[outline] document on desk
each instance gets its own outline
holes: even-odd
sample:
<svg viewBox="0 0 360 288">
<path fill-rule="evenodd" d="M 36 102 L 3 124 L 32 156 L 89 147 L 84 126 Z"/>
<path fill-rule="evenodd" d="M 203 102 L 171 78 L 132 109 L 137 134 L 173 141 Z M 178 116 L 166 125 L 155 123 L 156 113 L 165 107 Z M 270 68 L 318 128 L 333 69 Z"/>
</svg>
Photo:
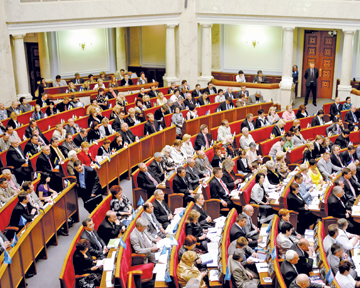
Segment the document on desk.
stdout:
<svg viewBox="0 0 360 288">
<path fill-rule="evenodd" d="M 170 238 L 165 238 L 160 240 L 156 243 L 156 244 L 159 249 L 160 247 L 160 251 L 163 247 L 164 245 L 166 248 L 170 248 L 171 244 L 170 246 Z"/>
<path fill-rule="evenodd" d="M 208 263 L 207 262 L 207 267 L 218 267 L 218 243 L 208 243 L 208 251 L 210 252 L 206 254 L 210 254 L 212 257 L 212 261 Z M 209 244 L 213 244 L 209 246 Z"/>
<path fill-rule="evenodd" d="M 112 277 L 113 275 L 112 271 L 107 271 L 106 274 L 106 282 L 110 281 L 111 282 L 112 281 Z"/>
<path fill-rule="evenodd" d="M 226 221 L 226 217 L 225 216 L 221 216 L 213 220 L 215 223 L 220 222 L 225 222 Z"/>
<path fill-rule="evenodd" d="M 184 210 L 187 208 L 181 207 L 177 208 L 176 208 L 174 212 L 174 215 L 178 215 L 179 214 Z"/>
<path fill-rule="evenodd" d="M 359 215 L 360 213 L 360 206 L 352 206 L 352 214 Z"/>
<path fill-rule="evenodd" d="M 200 259 L 201 259 L 203 265 L 206 265 L 212 262 L 213 260 L 213 255 L 211 253 L 208 253 L 200 255 Z"/>
<path fill-rule="evenodd" d="M 258 273 L 267 273 L 268 271 L 268 264 L 266 262 L 262 262 L 260 263 L 255 263 Z"/>
<path fill-rule="evenodd" d="M 210 282 L 215 281 L 219 281 L 219 271 L 216 269 L 210 269 L 209 272 L 209 278 Z"/>
<path fill-rule="evenodd" d="M 112 271 L 114 268 L 114 263 L 113 259 L 109 258 L 105 258 L 107 259 L 104 259 L 104 262 L 103 271 Z"/>
<path fill-rule="evenodd" d="M 156 274 L 156 281 L 165 281 L 166 264 L 158 264 L 160 263 L 156 264 L 153 270 L 153 273 Z"/>
<path fill-rule="evenodd" d="M 275 200 L 279 199 L 280 195 L 279 193 L 275 192 L 271 192 L 267 194 L 270 199 L 275 199 Z"/>
<path fill-rule="evenodd" d="M 263 262 L 265 261 L 259 258 L 256 258 L 251 256 L 246 259 L 252 261 L 255 263 Z"/>
<path fill-rule="evenodd" d="M 267 233 L 268 225 L 264 226 L 266 225 L 263 225 L 260 230 L 259 238 L 260 237 L 265 236 L 269 233 Z"/>
</svg>

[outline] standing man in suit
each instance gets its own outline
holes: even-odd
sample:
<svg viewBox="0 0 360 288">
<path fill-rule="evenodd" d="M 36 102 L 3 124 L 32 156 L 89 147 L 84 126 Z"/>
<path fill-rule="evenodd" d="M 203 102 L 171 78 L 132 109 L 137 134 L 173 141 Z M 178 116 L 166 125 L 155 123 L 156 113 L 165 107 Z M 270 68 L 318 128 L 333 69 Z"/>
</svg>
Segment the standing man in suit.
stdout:
<svg viewBox="0 0 360 288">
<path fill-rule="evenodd" d="M 200 173 L 196 167 L 195 168 L 196 162 L 194 158 L 188 158 L 187 163 L 187 165 L 185 169 L 186 171 L 186 176 L 187 180 L 190 185 L 192 190 L 194 190 L 202 183 L 203 179 L 204 178 L 200 178 Z"/>
<path fill-rule="evenodd" d="M 125 231 L 125 226 L 122 226 L 119 220 L 115 211 L 109 210 L 106 214 L 105 218 L 99 226 L 97 232 L 99 236 L 104 242 L 105 244 L 109 243 L 109 240 L 118 237 L 120 233 L 120 231 Z"/>
<path fill-rule="evenodd" d="M 252 221 L 252 217 L 254 213 L 254 209 L 253 206 L 249 205 L 245 205 L 243 209 L 243 213 L 247 218 L 245 229 L 247 237 L 255 241 L 257 241 L 259 237 L 260 229 L 254 225 Z"/>
<path fill-rule="evenodd" d="M 12 212 L 9 224 L 9 226 L 16 227 L 18 227 L 20 231 L 24 226 L 20 224 L 20 220 L 22 216 L 27 222 L 31 222 L 35 216 L 38 212 L 37 208 L 32 207 L 30 203 L 30 199 L 29 195 L 25 192 L 23 192 L 18 195 L 18 202 L 14 208 Z M 12 237 L 8 237 L 13 238 L 13 234 Z"/>
<path fill-rule="evenodd" d="M 299 261 L 299 257 L 297 253 L 293 250 L 288 250 L 285 256 L 285 260 L 281 263 L 280 270 L 287 288 L 292 282 L 297 277 L 299 273 L 297 269 L 297 265 Z"/>
<path fill-rule="evenodd" d="M 194 192 L 188 182 L 186 177 L 186 172 L 184 167 L 178 167 L 176 172 L 178 173 L 174 176 L 173 183 L 173 192 L 176 193 L 180 193 L 184 194 L 184 207 L 186 207 L 189 202 L 193 201 L 194 196 Z"/>
<path fill-rule="evenodd" d="M 95 226 L 93 221 L 92 218 L 87 218 L 81 222 L 84 228 L 84 230 L 81 235 L 79 239 L 84 239 L 89 241 L 90 242 L 89 253 L 93 256 L 100 259 L 104 259 L 106 254 L 108 253 L 108 248 L 107 248 L 105 243 L 102 238 L 100 238 L 98 234 L 94 228 Z"/>
<path fill-rule="evenodd" d="M 233 98 L 230 97 L 226 98 L 226 101 L 220 103 L 220 104 L 217 109 L 219 111 L 224 111 L 232 109 L 234 109 L 234 105 L 232 101 L 232 99 Z"/>
<path fill-rule="evenodd" d="M 165 175 L 164 171 L 165 171 L 163 164 L 162 158 L 162 154 L 160 152 L 156 152 L 154 155 L 154 159 L 150 165 L 149 164 L 149 169 L 151 170 L 154 175 L 162 181 L 165 179 Z"/>
<path fill-rule="evenodd" d="M 197 193 L 194 195 L 194 199 L 195 203 L 193 207 L 193 209 L 199 212 L 200 213 L 200 217 L 198 220 L 198 221 L 204 230 L 210 227 L 214 227 L 215 226 L 215 222 L 213 222 L 211 218 L 207 213 L 204 207 L 204 201 L 205 203 L 204 197 L 202 193 Z"/>
<path fill-rule="evenodd" d="M 255 94 L 249 96 L 249 100 L 248 101 L 250 105 L 253 104 L 263 103 L 265 102 L 261 93 L 261 90 L 256 90 Z"/>
<path fill-rule="evenodd" d="M 199 177 L 204 178 L 208 175 L 213 171 L 213 168 L 210 163 L 208 157 L 207 159 L 206 153 L 202 150 L 200 150 L 196 152 L 198 156 L 195 161 L 195 167 L 199 172 Z"/>
<path fill-rule="evenodd" d="M 310 67 L 305 70 L 304 76 L 306 89 L 305 100 L 304 105 L 307 106 L 310 93 L 311 92 L 312 92 L 313 100 L 313 106 L 317 106 L 316 102 L 317 86 L 317 80 L 319 76 L 319 70 L 315 67 L 315 63 L 316 62 L 312 61 L 310 63 Z"/>
<path fill-rule="evenodd" d="M 254 78 L 253 83 L 263 83 L 267 81 L 265 76 L 263 74 L 262 70 L 258 70 L 257 73 L 257 74 Z"/>
<path fill-rule="evenodd" d="M 144 128 L 144 135 L 149 135 L 153 134 L 159 130 L 159 125 L 157 121 L 155 121 L 154 116 L 152 113 L 148 113 L 147 116 L 148 121 L 145 123 Z"/>
<path fill-rule="evenodd" d="M 203 146 L 206 149 L 210 148 L 212 139 L 211 135 L 209 133 L 208 127 L 206 124 L 202 124 L 200 127 L 200 132 L 197 136 L 194 143 L 194 147 L 195 151 L 201 150 Z"/>
<path fill-rule="evenodd" d="M 332 122 L 335 118 L 340 118 L 341 120 L 341 113 L 343 105 L 340 102 L 340 97 L 337 96 L 335 99 L 335 103 L 333 103 L 330 107 L 330 112 Z"/>
<path fill-rule="evenodd" d="M 293 244 L 291 248 L 289 249 L 295 251 L 298 255 L 299 256 L 299 260 L 296 266 L 296 268 L 298 271 L 298 273 L 303 273 L 309 276 L 310 276 L 310 271 L 312 271 L 313 263 L 313 259 L 308 257 L 310 256 L 308 255 L 313 255 L 313 249 L 310 245 L 308 240 L 304 238 L 301 238 L 297 244 Z"/>
<path fill-rule="evenodd" d="M 154 214 L 154 207 L 152 203 L 150 202 L 145 202 L 143 206 L 144 210 L 144 211 L 141 216 L 141 218 L 145 219 L 149 222 L 148 223 L 146 231 L 148 233 L 155 239 L 159 240 L 165 238 L 165 231 L 161 224 L 159 223 Z"/>
<path fill-rule="evenodd" d="M 146 254 L 145 263 L 149 262 L 155 263 L 155 252 L 158 252 L 159 248 L 155 244 L 158 240 L 154 238 L 148 233 L 145 231 L 147 228 L 148 222 L 146 219 L 142 218 L 138 218 L 136 222 L 136 226 L 133 230 L 130 235 L 130 240 L 132 247 L 137 254 Z"/>
<path fill-rule="evenodd" d="M 87 134 L 88 134 L 86 129 L 81 129 L 79 134 L 75 137 L 73 141 L 74 141 L 75 145 L 79 147 L 81 146 L 81 143 L 86 142 L 87 142 Z"/>
<path fill-rule="evenodd" d="M 164 192 L 160 189 L 156 189 L 154 193 L 155 199 L 152 204 L 153 204 L 154 209 L 153 213 L 154 213 L 156 218 L 165 230 L 172 220 L 174 216 L 171 210 L 168 205 L 164 199 Z"/>
<path fill-rule="evenodd" d="M 102 189 L 99 178 L 96 171 L 92 168 L 88 166 L 83 165 L 79 159 L 74 162 L 75 174 L 77 179 L 78 187 L 78 194 L 82 198 L 84 202 L 84 206 L 88 211 L 92 211 L 96 206 L 98 204 L 102 201 L 102 197 L 97 195 L 102 195 Z M 92 198 L 94 198 L 97 197 L 95 201 L 92 201 Z"/>
<path fill-rule="evenodd" d="M 150 198 L 158 187 L 161 186 L 161 180 L 152 173 L 144 163 L 140 163 L 138 166 L 140 171 L 139 172 L 137 177 L 137 181 L 138 187 L 139 187 L 147 191 L 148 196 L 148 200 Z"/>
<path fill-rule="evenodd" d="M 231 210 L 234 206 L 234 205 L 229 195 L 230 193 L 225 183 L 222 181 L 223 173 L 222 169 L 218 167 L 213 168 L 214 178 L 211 180 L 209 184 L 210 188 L 210 192 L 211 198 L 220 199 L 221 201 L 221 208 L 228 208 Z M 234 238 L 236 239 L 240 237 L 241 236 Z M 245 219 L 247 218 L 244 215 Z M 245 223 L 246 225 L 246 220 Z"/>
<path fill-rule="evenodd" d="M 75 73 L 75 78 L 70 81 L 76 85 L 82 84 L 84 83 L 84 79 L 82 78 L 80 78 L 80 74 L 79 73 Z"/>
<path fill-rule="evenodd" d="M 207 92 L 210 95 L 217 94 L 217 91 L 216 86 L 215 88 L 211 82 L 209 82 L 208 81 L 207 86 L 203 91 L 203 93 Z"/>
</svg>

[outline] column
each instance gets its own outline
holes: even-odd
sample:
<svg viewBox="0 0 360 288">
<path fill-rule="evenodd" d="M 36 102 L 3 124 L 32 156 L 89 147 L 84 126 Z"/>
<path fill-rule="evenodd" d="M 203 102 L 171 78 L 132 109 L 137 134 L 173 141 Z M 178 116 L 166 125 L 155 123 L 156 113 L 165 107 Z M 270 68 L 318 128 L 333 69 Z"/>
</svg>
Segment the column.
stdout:
<svg viewBox="0 0 360 288">
<path fill-rule="evenodd" d="M 119 27 L 117 28 L 116 29 L 116 69 L 118 72 L 122 69 L 128 70 L 127 69 L 127 65 L 126 38 L 126 28 L 124 27 Z"/>
<path fill-rule="evenodd" d="M 166 25 L 166 73 L 163 77 L 164 82 L 164 86 L 170 86 L 171 82 L 175 82 L 179 85 L 179 80 L 176 76 L 176 60 L 175 39 L 175 27 L 178 25 L 172 24 L 168 25 Z"/>
<path fill-rule="evenodd" d="M 24 42 L 24 38 L 26 34 L 13 34 L 12 37 L 14 40 L 14 52 L 15 80 L 16 84 L 17 98 L 24 97 L 28 99 L 33 99 L 29 91 L 29 79 L 26 60 Z"/>
<path fill-rule="evenodd" d="M 351 93 L 352 88 L 350 84 L 351 78 L 352 68 L 353 50 L 353 46 L 354 30 L 343 30 L 344 37 L 343 40 L 342 62 L 341 66 L 341 70 L 340 85 L 338 85 L 338 96 L 342 99 L 340 100 L 345 100 L 347 96 L 350 96 L 350 91 Z M 359 105 L 360 105 L 360 103 L 357 103 L 353 102 L 354 104 Z M 357 97 L 351 97 L 354 98 L 359 98 Z"/>
<path fill-rule="evenodd" d="M 281 108 L 285 108 L 287 104 L 291 104 L 295 100 L 294 95 L 294 90 L 292 89 L 293 85 L 292 73 L 293 59 L 293 41 L 294 27 L 283 27 L 284 33 L 283 49 L 282 64 L 282 79 L 280 85 L 280 98 L 277 102 L 281 102 Z"/>
<path fill-rule="evenodd" d="M 201 63 L 201 76 L 199 80 L 201 87 L 206 87 L 208 82 L 214 77 L 212 75 L 211 77 L 212 67 L 212 50 L 211 33 L 211 29 L 212 25 L 210 24 L 202 24 L 202 47 L 201 54 L 202 52 Z"/>
<path fill-rule="evenodd" d="M 47 83 L 52 82 L 50 68 L 50 60 L 49 53 L 47 36 L 46 32 L 42 32 L 38 33 L 38 39 L 39 55 L 40 63 L 41 77 L 44 78 Z"/>
</svg>

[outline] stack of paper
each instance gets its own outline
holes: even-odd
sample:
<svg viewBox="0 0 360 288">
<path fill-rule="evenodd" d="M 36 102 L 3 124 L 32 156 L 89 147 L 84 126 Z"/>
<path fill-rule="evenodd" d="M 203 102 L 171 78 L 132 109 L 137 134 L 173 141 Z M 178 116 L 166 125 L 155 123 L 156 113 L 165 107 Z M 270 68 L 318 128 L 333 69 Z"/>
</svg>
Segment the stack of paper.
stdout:
<svg viewBox="0 0 360 288">
<path fill-rule="evenodd" d="M 110 249 L 113 248 L 117 248 L 119 246 L 120 240 L 119 238 L 115 239 L 110 239 L 108 245 L 106 246 Z"/>
<path fill-rule="evenodd" d="M 206 254 L 210 254 L 212 257 L 212 261 L 207 264 L 207 267 L 218 267 L 218 257 L 217 259 L 218 253 L 218 242 L 210 242 L 212 243 L 208 243 L 208 253 Z"/>
<path fill-rule="evenodd" d="M 106 274 L 106 287 L 113 287 L 114 285 L 112 282 L 113 275 L 112 271 L 107 271 Z"/>
<path fill-rule="evenodd" d="M 179 214 L 184 210 L 186 209 L 183 207 L 178 207 L 180 208 L 176 208 L 174 212 L 174 215 L 178 215 Z"/>
<path fill-rule="evenodd" d="M 159 281 L 165 281 L 166 265 L 167 264 L 160 264 L 158 263 L 154 266 L 153 273 L 156 274 L 156 279 L 154 280 Z"/>
<path fill-rule="evenodd" d="M 271 192 L 266 194 L 268 195 L 270 199 L 273 199 L 278 200 L 280 196 L 280 194 L 276 192 Z"/>
<path fill-rule="evenodd" d="M 219 281 L 219 273 L 217 269 L 210 269 L 209 272 L 209 278 L 210 282 L 215 281 Z"/>
<path fill-rule="evenodd" d="M 114 268 L 114 262 L 112 258 L 106 258 L 108 259 L 104 259 L 104 262 L 103 271 L 112 271 Z"/>
<path fill-rule="evenodd" d="M 360 206 L 352 206 L 352 214 L 360 214 Z"/>
<path fill-rule="evenodd" d="M 260 263 L 255 263 L 258 273 L 264 273 L 268 272 L 268 264 L 266 262 L 262 262 Z"/>
</svg>

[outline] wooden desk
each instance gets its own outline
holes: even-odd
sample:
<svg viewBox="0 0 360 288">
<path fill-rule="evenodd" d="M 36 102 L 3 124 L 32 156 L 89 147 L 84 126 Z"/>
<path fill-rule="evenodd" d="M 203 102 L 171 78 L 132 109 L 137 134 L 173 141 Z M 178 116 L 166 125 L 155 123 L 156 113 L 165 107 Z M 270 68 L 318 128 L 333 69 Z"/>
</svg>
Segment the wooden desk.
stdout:
<svg viewBox="0 0 360 288">
<path fill-rule="evenodd" d="M 0 288 L 13 288 L 26 285 L 25 274 L 32 266 L 36 274 L 36 260 L 42 252 L 43 258 L 47 258 L 47 244 L 50 243 L 57 245 L 58 241 L 57 236 L 57 232 L 63 225 L 67 233 L 69 229 L 67 220 L 72 216 L 76 222 L 79 222 L 79 218 L 78 199 L 75 187 L 75 183 L 73 183 L 68 187 L 54 200 L 54 204 L 46 207 L 44 211 L 39 214 L 32 222 L 28 224 L 26 229 L 19 239 L 15 247 L 10 250 L 9 254 L 12 259 L 11 265 L 6 264 L 2 264 L 0 271 Z"/>
</svg>

